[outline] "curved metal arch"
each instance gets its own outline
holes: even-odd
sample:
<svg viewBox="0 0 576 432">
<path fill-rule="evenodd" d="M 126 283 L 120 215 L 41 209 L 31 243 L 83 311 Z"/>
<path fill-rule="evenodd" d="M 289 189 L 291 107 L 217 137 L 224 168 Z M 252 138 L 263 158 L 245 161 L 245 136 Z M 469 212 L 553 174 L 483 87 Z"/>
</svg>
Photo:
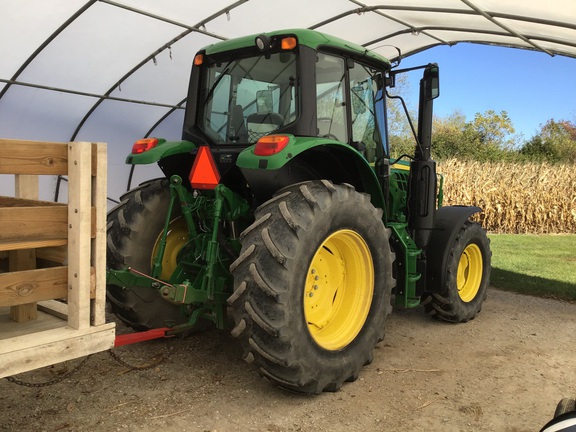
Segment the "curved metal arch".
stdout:
<svg viewBox="0 0 576 432">
<path fill-rule="evenodd" d="M 348 0 L 362 7 L 358 8 L 340 14 L 309 27 L 311 29 L 317 29 L 320 27 L 337 21 L 348 16 L 356 14 L 362 14 L 368 12 L 373 12 L 390 20 L 402 25 L 406 27 L 411 31 L 415 31 L 419 30 L 419 29 L 406 22 L 381 12 L 379 9 L 379 6 L 367 6 L 357 1 L 353 0 Z M 447 44 L 448 42 L 442 40 L 433 35 L 426 33 L 422 33 L 433 39 L 438 40 L 442 44 Z M 398 7 L 399 10 L 404 10 L 402 7 Z"/>
<path fill-rule="evenodd" d="M 71 136 L 70 141 L 74 141 L 85 123 L 94 112 L 104 101 L 108 99 L 112 92 L 117 89 L 117 88 L 137 71 L 156 56 L 184 37 L 193 32 L 192 30 L 187 30 L 182 33 L 165 44 L 156 50 L 135 66 L 114 84 L 110 88 L 110 89 L 103 94 L 86 113 L 79 123 Z"/>
<path fill-rule="evenodd" d="M 124 9 L 180 27 L 187 29 L 157 49 L 136 65 L 122 77 L 106 92 L 102 96 L 88 111 L 79 123 L 69 140 L 74 141 L 82 128 L 88 119 L 93 113 L 104 101 L 108 99 L 111 93 L 130 77 L 151 60 L 180 40 L 192 33 L 200 33 L 221 40 L 226 40 L 227 38 L 206 31 L 201 29 L 205 24 L 222 15 L 226 14 L 231 10 L 250 0 L 239 0 L 227 7 L 220 10 L 204 19 L 194 26 L 190 26 L 137 9 L 109 0 L 99 0 L 107 4 Z"/>
<path fill-rule="evenodd" d="M 361 45 L 367 46 L 390 38 L 395 35 L 416 31 L 438 41 L 440 44 L 430 45 L 426 47 L 441 45 L 453 45 L 459 42 L 466 42 L 465 40 L 454 42 L 446 41 L 426 31 L 434 29 L 430 27 L 418 27 L 383 12 L 389 11 L 442 13 L 482 17 L 504 30 L 509 36 L 518 38 L 531 46 L 533 50 L 544 52 L 553 57 L 555 53 L 535 43 L 532 39 L 552 42 L 572 47 L 573 45 L 564 40 L 548 39 L 526 35 L 516 31 L 497 20 L 505 19 L 553 26 L 570 29 L 576 29 L 576 24 L 556 21 L 538 19 L 525 16 L 508 14 L 482 10 L 470 0 L 459 0 L 469 9 L 445 8 L 426 6 L 380 5 L 368 6 L 357 0 L 349 0 L 350 2 L 359 6 L 359 7 L 337 15 L 312 26 L 310 28 L 314 30 L 350 15 L 371 12 L 375 13 L 406 27 L 407 31 L 397 32 L 374 40 Z M 462 31 L 474 33 L 495 34 L 489 31 L 479 31 L 467 29 L 458 29 Z"/>
<path fill-rule="evenodd" d="M 419 28 L 422 34 L 426 31 L 449 31 L 470 33 L 475 34 L 479 34 L 508 37 L 518 39 L 514 35 L 504 31 L 492 31 L 476 29 L 471 29 L 459 27 L 437 26 L 427 26 Z M 375 44 L 392 38 L 401 35 L 411 33 L 412 29 L 407 29 L 398 31 L 362 44 L 363 47 L 368 47 Z M 438 44 L 430 45 L 422 48 L 427 50 L 429 47 L 444 44 L 451 46 L 460 43 L 491 44 L 490 42 L 486 42 L 471 40 L 461 40 L 454 42 L 446 42 Z M 526 38 L 533 40 L 555 43 L 559 43 L 556 39 L 533 35 L 525 35 Z M 531 48 L 522 46 L 521 49 L 531 49 L 537 51 L 549 53 L 539 48 L 535 48 L 533 43 Z M 561 44 L 571 47 L 576 47 L 576 42 L 567 42 L 565 41 Z M 409 54 L 422 51 L 411 51 Z M 518 45 L 510 44 L 510 46 L 516 46 Z M 555 54 L 549 54 L 554 56 Z"/>
<path fill-rule="evenodd" d="M 161 117 L 159 119 L 152 127 L 148 130 L 144 136 L 144 138 L 147 138 L 161 123 L 178 109 L 182 109 L 182 105 L 187 101 L 187 98 L 184 98 L 184 99 L 174 106 L 174 107 L 170 109 Z"/>
<path fill-rule="evenodd" d="M 0 101 L 5 94 L 9 89 L 13 83 L 16 83 L 18 78 L 21 74 L 38 55 L 59 35 L 71 24 L 77 19 L 93 5 L 99 0 L 90 0 L 67 20 L 42 43 L 23 63 L 11 78 L 5 87 L 0 92 Z"/>
<path fill-rule="evenodd" d="M 182 99 L 176 106 L 167 111 L 146 133 L 143 137 L 146 138 L 167 118 L 186 102 L 187 98 Z M 136 165 L 131 165 L 128 179 L 127 183 L 127 187 L 126 191 L 130 190 L 132 181 L 133 175 Z"/>
<path fill-rule="evenodd" d="M 495 44 L 488 42 L 465 40 L 447 41 L 433 34 L 433 30 L 451 30 L 472 33 L 479 33 L 515 37 L 531 46 L 522 48 L 545 52 L 551 55 L 559 54 L 571 57 L 576 57 L 571 51 L 576 44 L 565 40 L 530 35 L 525 32 L 516 32 L 500 20 L 507 20 L 553 26 L 567 29 L 576 30 L 576 23 L 542 19 L 535 17 L 490 11 L 477 6 L 475 0 L 461 0 L 462 8 L 444 8 L 431 6 L 408 6 L 400 4 L 392 5 L 383 4 L 368 6 L 360 0 L 349 0 L 351 4 L 357 6 L 349 11 L 341 13 L 309 27 L 314 29 L 339 20 L 353 14 L 375 13 L 406 27 L 405 31 L 390 34 L 363 44 L 367 46 L 389 39 L 397 35 L 417 31 L 438 42 L 438 44 L 426 45 L 408 53 L 410 55 L 440 44 L 451 45 L 461 42 Z M 109 99 L 112 92 L 149 61 L 176 42 L 194 31 L 219 39 L 227 38 L 204 31 L 202 26 L 217 17 L 225 14 L 251 0 L 239 0 L 226 7 L 206 18 L 194 26 L 191 26 L 122 4 L 119 0 L 88 0 L 41 44 L 22 64 L 10 80 L 3 80 L 6 85 L 0 91 L 0 102 L 13 85 L 25 85 L 17 80 L 20 75 L 48 45 L 85 12 L 99 1 L 108 5 L 120 8 L 184 28 L 184 32 L 163 45 L 131 69 L 103 95 L 89 94 L 98 99 L 77 126 L 72 136 L 74 140 L 87 120 L 103 101 Z M 503 29 L 503 32 L 474 30 L 446 26 L 424 27 L 420 28 L 393 16 L 393 11 L 434 13 L 439 14 L 448 13 L 461 15 L 482 17 Z M 565 53 L 555 49 L 547 49 L 540 46 L 538 41 L 555 43 L 570 48 Z M 166 118 L 162 117 L 154 126 L 152 130 Z M 509 46 L 519 46 L 514 43 Z M 61 89 L 53 89 L 59 91 L 66 91 Z"/>
</svg>

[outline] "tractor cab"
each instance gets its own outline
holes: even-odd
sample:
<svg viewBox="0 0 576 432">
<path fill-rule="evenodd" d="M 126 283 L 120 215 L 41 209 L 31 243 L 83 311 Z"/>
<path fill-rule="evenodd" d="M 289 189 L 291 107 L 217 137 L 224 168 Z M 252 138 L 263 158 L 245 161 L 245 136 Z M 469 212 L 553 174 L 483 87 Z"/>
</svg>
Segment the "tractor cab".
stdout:
<svg viewBox="0 0 576 432">
<path fill-rule="evenodd" d="M 209 145 L 213 153 L 226 156 L 215 157 L 220 169 L 227 170 L 233 165 L 239 152 L 250 145 L 269 146 L 269 142 L 263 138 L 269 135 L 291 135 L 297 137 L 317 137 L 350 145 L 371 162 L 387 153 L 383 90 L 384 76 L 390 65 L 387 60 L 360 47 L 308 30 L 295 30 L 242 38 L 231 42 L 225 41 L 208 47 L 195 56 L 182 139 L 201 145 Z"/>
</svg>

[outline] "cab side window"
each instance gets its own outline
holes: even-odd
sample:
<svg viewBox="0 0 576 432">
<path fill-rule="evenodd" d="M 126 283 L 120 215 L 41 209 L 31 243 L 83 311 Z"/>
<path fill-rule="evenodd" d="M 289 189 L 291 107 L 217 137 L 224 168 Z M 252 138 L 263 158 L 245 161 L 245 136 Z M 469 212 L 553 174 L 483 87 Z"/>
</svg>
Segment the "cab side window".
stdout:
<svg viewBox="0 0 576 432">
<path fill-rule="evenodd" d="M 316 72 L 317 116 L 317 135 L 347 143 L 348 139 L 346 116 L 346 91 L 345 80 L 346 76 L 344 59 L 330 55 L 317 53 Z"/>
<path fill-rule="evenodd" d="M 378 126 L 376 105 L 379 101 L 378 96 L 379 94 L 381 103 L 381 95 L 378 89 L 376 77 L 377 73 L 369 68 L 360 64 L 356 64 L 349 70 L 350 88 L 351 115 L 352 135 L 352 144 L 360 151 L 361 151 L 369 162 L 374 162 L 376 158 L 376 151 L 377 147 L 382 145 Z"/>
</svg>

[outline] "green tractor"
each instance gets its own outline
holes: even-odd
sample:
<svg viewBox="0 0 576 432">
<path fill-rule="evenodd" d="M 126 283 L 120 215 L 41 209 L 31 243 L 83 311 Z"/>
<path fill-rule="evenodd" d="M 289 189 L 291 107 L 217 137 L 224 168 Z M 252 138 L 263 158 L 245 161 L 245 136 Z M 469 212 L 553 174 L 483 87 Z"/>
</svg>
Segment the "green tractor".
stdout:
<svg viewBox="0 0 576 432">
<path fill-rule="evenodd" d="M 433 99 L 439 95 L 438 68 L 435 64 L 396 71 L 387 59 L 360 46 L 312 30 L 286 30 L 211 44 L 194 56 L 181 141 L 173 142 L 152 138 L 136 141 L 127 164 L 158 164 L 166 178 L 148 181 L 121 196 L 121 203 L 108 214 L 108 299 L 115 314 L 135 330 L 168 328 L 167 334 L 186 334 L 211 327 L 230 328 L 243 347 L 245 360 L 256 364 L 261 375 L 283 388 L 307 394 L 338 390 L 345 381 L 355 381 L 362 366 L 372 361 L 374 346 L 383 339 L 385 319 L 393 307 L 410 308 L 423 305 L 427 314 L 449 322 L 467 322 L 481 310 L 489 282 L 491 253 L 485 230 L 468 218 L 481 209 L 464 206 L 442 207 L 442 181 L 430 156 Z M 386 104 L 397 75 L 412 69 L 423 69 L 414 154 L 391 160 L 388 143 Z"/>
</svg>

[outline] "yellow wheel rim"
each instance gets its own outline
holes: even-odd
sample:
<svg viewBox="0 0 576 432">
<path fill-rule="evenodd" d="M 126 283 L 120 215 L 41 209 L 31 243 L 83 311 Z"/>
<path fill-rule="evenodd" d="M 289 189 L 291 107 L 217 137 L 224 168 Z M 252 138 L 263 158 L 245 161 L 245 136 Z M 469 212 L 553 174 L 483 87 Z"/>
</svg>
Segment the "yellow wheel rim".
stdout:
<svg viewBox="0 0 576 432">
<path fill-rule="evenodd" d="M 374 267 L 370 251 L 364 239 L 354 231 L 345 229 L 333 233 L 324 241 L 315 254 L 308 269 L 304 293 L 304 312 L 310 334 L 319 346 L 327 350 L 335 350 L 342 349 L 354 340 L 361 330 L 369 313 L 374 291 Z"/>
<path fill-rule="evenodd" d="M 170 222 L 166 242 L 166 246 L 162 262 L 162 271 L 160 277 L 160 279 L 168 281 L 176 269 L 178 261 L 177 258 L 178 254 L 182 248 L 188 241 L 188 232 L 185 220 L 181 217 L 179 217 Z M 151 267 L 153 266 L 155 257 L 158 250 L 162 233 L 161 232 L 155 242 L 151 258 Z"/>
<path fill-rule="evenodd" d="M 457 287 L 460 298 L 465 302 L 470 302 L 475 298 L 479 290 L 482 281 L 483 265 L 482 253 L 479 247 L 475 244 L 469 244 L 464 250 L 459 261 L 457 273 Z"/>
</svg>

